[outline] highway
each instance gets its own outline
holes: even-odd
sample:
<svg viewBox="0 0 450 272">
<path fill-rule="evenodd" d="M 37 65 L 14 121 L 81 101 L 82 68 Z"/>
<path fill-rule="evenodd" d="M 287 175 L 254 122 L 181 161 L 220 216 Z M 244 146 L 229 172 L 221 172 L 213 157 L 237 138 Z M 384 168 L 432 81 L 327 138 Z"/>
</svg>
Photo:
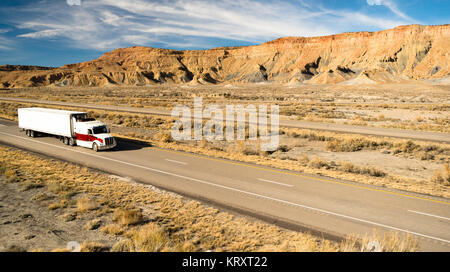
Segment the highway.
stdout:
<svg viewBox="0 0 450 272">
<path fill-rule="evenodd" d="M 403 234 L 408 233 L 416 237 L 423 251 L 450 251 L 450 200 L 356 183 L 342 180 L 244 163 L 145 146 L 135 143 L 120 141 L 117 149 L 96 153 L 86 148 L 65 146 L 55 138 L 49 137 L 28 138 L 12 121 L 0 120 L 0 144 L 12 146 L 83 165 L 168 190 L 246 215 L 250 215 L 278 225 L 300 230 L 310 230 L 314 233 L 321 233 L 326 237 L 342 237 L 348 234 L 371 234 L 375 228 L 381 232 L 396 231 Z"/>
<path fill-rule="evenodd" d="M 415 140 L 431 141 L 434 142 L 450 143 L 450 134 L 445 133 L 425 131 L 375 127 L 340 124 L 320 122 L 314 122 L 294 120 L 287 119 L 280 115 L 280 127 L 286 127 L 328 131 L 342 133 L 351 133 L 374 136 L 385 137 L 390 137 Z M 167 116 L 171 116 L 171 112 L 167 110 L 131 107 L 125 106 L 101 105 L 96 104 L 80 103 L 54 101 L 7 97 L 0 97 L 0 101 L 35 103 L 49 105 L 75 107 L 113 111 Z"/>
</svg>

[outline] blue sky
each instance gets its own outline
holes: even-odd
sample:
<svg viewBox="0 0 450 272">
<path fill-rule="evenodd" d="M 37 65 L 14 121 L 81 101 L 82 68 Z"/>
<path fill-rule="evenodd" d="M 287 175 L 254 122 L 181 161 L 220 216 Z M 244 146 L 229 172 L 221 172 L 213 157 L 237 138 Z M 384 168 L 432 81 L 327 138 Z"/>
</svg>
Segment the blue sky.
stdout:
<svg viewBox="0 0 450 272">
<path fill-rule="evenodd" d="M 0 64 L 23 64 L 49 66 L 59 66 L 93 59 L 112 49 L 137 45 L 176 49 L 204 49 L 225 46 L 233 46 L 258 44 L 284 36 L 316 36 L 359 31 L 377 31 L 407 24 L 421 24 L 430 25 L 450 23 L 450 0 L 301 0 L 279 1 L 270 0 L 260 1 L 251 0 L 237 1 L 224 0 L 220 1 L 182 0 L 153 1 L 148 0 L 0 0 Z"/>
</svg>

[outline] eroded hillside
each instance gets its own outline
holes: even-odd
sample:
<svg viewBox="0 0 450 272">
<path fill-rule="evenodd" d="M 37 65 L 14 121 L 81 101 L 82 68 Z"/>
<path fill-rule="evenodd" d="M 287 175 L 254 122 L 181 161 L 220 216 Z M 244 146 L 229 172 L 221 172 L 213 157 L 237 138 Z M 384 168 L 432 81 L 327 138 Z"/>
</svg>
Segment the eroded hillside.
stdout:
<svg viewBox="0 0 450 272">
<path fill-rule="evenodd" d="M 373 33 L 368 32 L 350 33 L 329 36 L 308 38 L 294 37 L 282 38 L 255 46 L 226 48 L 218 48 L 206 50 L 180 51 L 147 47 L 136 47 L 117 49 L 107 53 L 95 60 L 77 64 L 71 64 L 56 68 L 21 66 L 0 66 L 0 85 L 5 88 L 44 86 L 105 86 L 109 84 L 118 85 L 142 85 L 160 83 L 174 83 L 203 84 L 265 82 L 319 84 L 337 83 L 346 84 L 371 84 L 379 82 L 398 82 L 417 79 L 430 79 L 445 78 L 449 76 L 450 48 L 450 25 L 432 26 L 411 25 Z"/>
</svg>

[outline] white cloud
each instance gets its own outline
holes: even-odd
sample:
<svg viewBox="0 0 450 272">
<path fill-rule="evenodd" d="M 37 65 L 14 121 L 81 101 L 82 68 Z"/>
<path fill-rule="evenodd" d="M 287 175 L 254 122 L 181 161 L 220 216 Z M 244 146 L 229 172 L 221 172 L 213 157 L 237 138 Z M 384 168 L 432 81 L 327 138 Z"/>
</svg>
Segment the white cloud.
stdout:
<svg viewBox="0 0 450 272">
<path fill-rule="evenodd" d="M 0 50 L 13 50 L 15 48 L 14 45 L 15 44 L 13 40 L 4 36 L 0 35 Z M 2 33 L 1 31 L 0 34 Z M 5 33 L 4 31 L 3 33 Z"/>
<path fill-rule="evenodd" d="M 81 5 L 81 0 L 66 0 L 66 3 L 71 6 L 76 6 L 74 5 L 79 6 Z"/>
<path fill-rule="evenodd" d="M 366 0 L 368 5 L 372 6 L 377 5 L 381 5 L 385 6 L 390 9 L 393 13 L 402 18 L 406 20 L 412 21 L 413 20 L 409 17 L 398 8 L 396 3 L 394 1 L 390 0 Z"/>
<path fill-rule="evenodd" d="M 63 29 L 50 29 L 46 30 L 38 31 L 35 32 L 18 35 L 18 37 L 31 38 L 45 38 L 58 36 L 63 34 Z"/>
<path fill-rule="evenodd" d="M 2 42 L 0 39 L 0 50 L 10 50 L 14 49 L 12 48 L 7 45 L 2 44 Z"/>
<path fill-rule="evenodd" d="M 72 5 L 81 4 L 81 1 L 67 0 L 67 3 L 49 1 L 27 8 L 28 16 L 18 16 L 15 20 L 17 27 L 23 29 L 20 38 L 39 39 L 57 38 L 66 42 L 70 46 L 78 48 L 99 50 L 103 51 L 132 45 L 161 46 L 176 48 L 202 48 L 221 46 L 221 44 L 214 44 L 214 39 L 220 39 L 251 43 L 259 43 L 285 36 L 316 36 L 332 34 L 352 30 L 355 25 L 361 26 L 361 30 L 386 29 L 410 22 L 403 17 L 398 20 L 382 17 L 376 17 L 350 10 L 329 10 L 309 1 L 303 0 L 293 3 L 270 0 L 262 1 L 252 0 L 233 1 L 171 0 L 152 1 L 140 0 L 84 0 L 79 9 L 67 8 L 67 4 Z M 388 0 L 367 0 L 370 5 L 387 4 Z"/>
</svg>

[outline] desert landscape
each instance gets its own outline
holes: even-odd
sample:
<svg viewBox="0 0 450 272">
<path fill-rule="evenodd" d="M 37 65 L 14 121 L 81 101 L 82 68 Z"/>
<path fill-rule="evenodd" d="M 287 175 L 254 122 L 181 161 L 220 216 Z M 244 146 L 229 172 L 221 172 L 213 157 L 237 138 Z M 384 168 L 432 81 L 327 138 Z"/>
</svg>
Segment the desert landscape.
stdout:
<svg viewBox="0 0 450 272">
<path fill-rule="evenodd" d="M 286 37 L 253 46 L 216 48 L 207 50 L 172 50 L 138 46 L 113 50 L 94 60 L 55 68 L 18 65 L 0 65 L 0 116 L 4 126 L 14 126 L 18 120 L 18 108 L 39 107 L 85 112 L 110 127 L 113 136 L 121 141 L 139 145 L 139 149 L 160 149 L 293 172 L 369 188 L 443 203 L 443 213 L 448 212 L 450 193 L 450 74 L 449 66 L 450 25 L 425 26 L 410 25 L 377 32 L 362 32 L 310 38 Z M 193 200 L 184 194 L 148 185 L 91 167 L 32 149 L 28 150 L 4 139 L 1 140 L 0 251 L 68 251 L 64 243 L 74 240 L 80 241 L 82 251 L 364 251 L 366 242 L 376 239 L 381 242 L 383 251 L 416 251 L 421 249 L 417 237 L 400 231 L 380 231 L 374 228 L 371 235 L 333 235 L 322 237 L 308 228 L 297 230 L 227 209 L 210 199 Z M 259 141 L 175 141 L 171 136 L 171 130 L 176 118 L 170 116 L 171 109 L 180 104 L 192 107 L 194 97 L 202 97 L 204 105 L 280 105 L 280 142 L 276 151 L 261 151 Z"/>
<path fill-rule="evenodd" d="M 2 66 L 0 75 L 3 87 L 8 88 L 50 86 L 94 86 L 123 85 L 142 85 L 158 83 L 186 83 L 190 85 L 228 83 L 249 83 L 268 82 L 318 84 L 341 84 L 346 85 L 383 83 L 425 79 L 435 83 L 448 83 L 449 66 L 447 61 L 449 25 L 430 26 L 410 25 L 373 33 L 368 32 L 346 33 L 330 36 L 306 38 L 292 37 L 282 38 L 255 46 L 220 48 L 201 51 L 196 50 L 184 51 L 169 50 L 146 47 L 136 47 L 117 49 L 104 54 L 98 59 L 77 64 L 69 64 L 58 68 L 8 65 Z"/>
</svg>

